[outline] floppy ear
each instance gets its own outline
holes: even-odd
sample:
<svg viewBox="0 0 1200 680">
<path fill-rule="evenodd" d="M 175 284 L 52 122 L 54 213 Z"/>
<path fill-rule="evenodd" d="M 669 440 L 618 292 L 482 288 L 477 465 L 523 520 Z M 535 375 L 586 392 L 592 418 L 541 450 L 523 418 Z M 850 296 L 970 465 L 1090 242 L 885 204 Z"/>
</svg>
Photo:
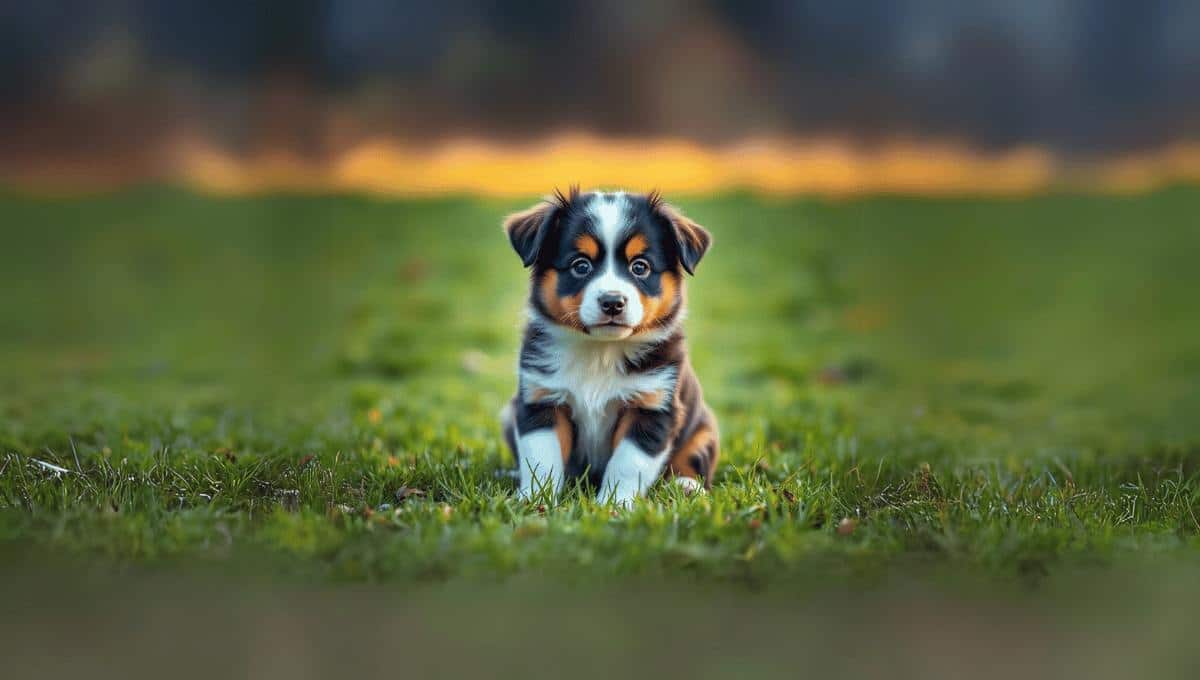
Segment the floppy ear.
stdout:
<svg viewBox="0 0 1200 680">
<path fill-rule="evenodd" d="M 680 263 L 688 274 L 694 274 L 694 270 L 708 249 L 711 243 L 711 237 L 708 231 L 695 222 L 683 215 L 671 205 L 664 203 L 658 205 L 657 210 L 669 223 L 673 231 L 679 256 Z"/>
<path fill-rule="evenodd" d="M 524 266 L 529 268 L 537 259 L 543 240 L 557 218 L 559 206 L 549 202 L 544 202 L 508 216 L 504 222 L 504 228 L 514 249 L 520 257 Z"/>
</svg>

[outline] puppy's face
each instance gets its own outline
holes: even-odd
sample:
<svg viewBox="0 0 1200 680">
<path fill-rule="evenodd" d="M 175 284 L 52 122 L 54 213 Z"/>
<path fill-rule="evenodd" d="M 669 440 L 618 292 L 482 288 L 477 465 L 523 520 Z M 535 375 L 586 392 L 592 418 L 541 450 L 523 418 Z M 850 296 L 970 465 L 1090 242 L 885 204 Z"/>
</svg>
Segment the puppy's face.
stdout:
<svg viewBox="0 0 1200 680">
<path fill-rule="evenodd" d="M 554 199 L 509 217 L 504 224 L 511 242 L 525 265 L 532 268 L 531 304 L 545 319 L 589 336 L 606 339 L 621 339 L 672 325 L 683 306 L 683 272 L 692 273 L 710 244 L 710 237 L 704 229 L 659 200 L 658 196 L 592 192 L 581 195 L 574 191 L 568 196 L 557 194 Z"/>
</svg>

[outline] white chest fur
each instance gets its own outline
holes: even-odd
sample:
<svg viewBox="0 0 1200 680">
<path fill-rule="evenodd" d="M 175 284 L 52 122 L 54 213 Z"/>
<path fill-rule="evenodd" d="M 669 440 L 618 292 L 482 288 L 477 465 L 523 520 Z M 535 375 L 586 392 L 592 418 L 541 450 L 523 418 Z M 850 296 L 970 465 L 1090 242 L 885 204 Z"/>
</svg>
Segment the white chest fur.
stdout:
<svg viewBox="0 0 1200 680">
<path fill-rule="evenodd" d="M 576 429 L 575 451 L 594 469 L 601 469 L 612 454 L 612 434 L 622 405 L 646 393 L 661 392 L 665 394 L 673 393 L 677 375 L 676 367 L 670 366 L 639 372 L 626 372 L 626 358 L 644 350 L 644 345 L 631 343 L 558 336 L 544 350 L 550 372 L 523 371 L 521 378 L 526 399 L 536 393 L 540 400 L 550 400 L 570 406 Z M 664 409 L 671 400 L 667 399 L 663 401 Z"/>
</svg>

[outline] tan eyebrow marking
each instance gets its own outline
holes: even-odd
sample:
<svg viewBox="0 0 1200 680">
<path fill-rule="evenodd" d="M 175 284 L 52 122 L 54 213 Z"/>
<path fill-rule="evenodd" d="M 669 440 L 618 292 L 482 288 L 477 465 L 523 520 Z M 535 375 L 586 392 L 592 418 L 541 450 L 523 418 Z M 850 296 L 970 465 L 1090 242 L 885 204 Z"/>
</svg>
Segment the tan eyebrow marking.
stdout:
<svg viewBox="0 0 1200 680">
<path fill-rule="evenodd" d="M 593 236 L 586 234 L 581 234 L 576 240 L 574 244 L 577 249 L 593 260 L 599 255 L 599 245 Z"/>
<path fill-rule="evenodd" d="M 648 243 L 646 239 L 643 235 L 639 234 L 632 237 L 626 244 L 624 252 L 627 259 L 631 259 L 645 252 L 648 248 Z"/>
</svg>

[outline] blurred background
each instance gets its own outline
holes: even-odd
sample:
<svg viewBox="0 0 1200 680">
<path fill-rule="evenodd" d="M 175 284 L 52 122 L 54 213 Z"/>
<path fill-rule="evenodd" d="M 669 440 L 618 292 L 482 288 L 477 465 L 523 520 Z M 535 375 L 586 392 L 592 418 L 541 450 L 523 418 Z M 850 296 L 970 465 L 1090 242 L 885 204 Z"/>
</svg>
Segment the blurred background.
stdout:
<svg viewBox="0 0 1200 680">
<path fill-rule="evenodd" d="M 435 3 L 384 0 L 336 1 L 51 0 L 6 4 L 0 14 L 0 174 L 11 184 L 41 188 L 94 188 L 167 179 L 223 191 L 269 188 L 348 189 L 403 194 L 453 192 L 536 195 L 554 183 L 658 185 L 669 191 L 705 191 L 740 186 L 779 192 L 1026 192 L 1065 182 L 1127 191 L 1200 176 L 1200 7 L 1187 0 L 987 0 L 965 3 L 913 0 L 842 3 L 794 1 L 512 2 L 457 0 Z"/>
<path fill-rule="evenodd" d="M 1200 550 L 1200 266 L 1200 3 L 1192 0 L 739 0 L 608 2 L 449 0 L 8 0 L 0 3 L 0 657 L 22 677 L 86 673 L 325 677 L 346 669 L 537 673 L 547 646 L 562 651 L 579 676 L 647 668 L 712 678 L 747 671 L 793 678 L 796 668 L 900 677 L 1197 677 L 1191 634 Z M 723 464 L 708 498 L 655 497 L 623 519 L 577 495 L 550 509 L 515 502 L 495 414 L 510 397 L 528 279 L 499 228 L 504 215 L 568 184 L 659 190 L 714 234 L 714 246 L 688 284 L 690 355 L 721 423 Z M 629 652 L 597 660 L 596 647 Z"/>
</svg>

